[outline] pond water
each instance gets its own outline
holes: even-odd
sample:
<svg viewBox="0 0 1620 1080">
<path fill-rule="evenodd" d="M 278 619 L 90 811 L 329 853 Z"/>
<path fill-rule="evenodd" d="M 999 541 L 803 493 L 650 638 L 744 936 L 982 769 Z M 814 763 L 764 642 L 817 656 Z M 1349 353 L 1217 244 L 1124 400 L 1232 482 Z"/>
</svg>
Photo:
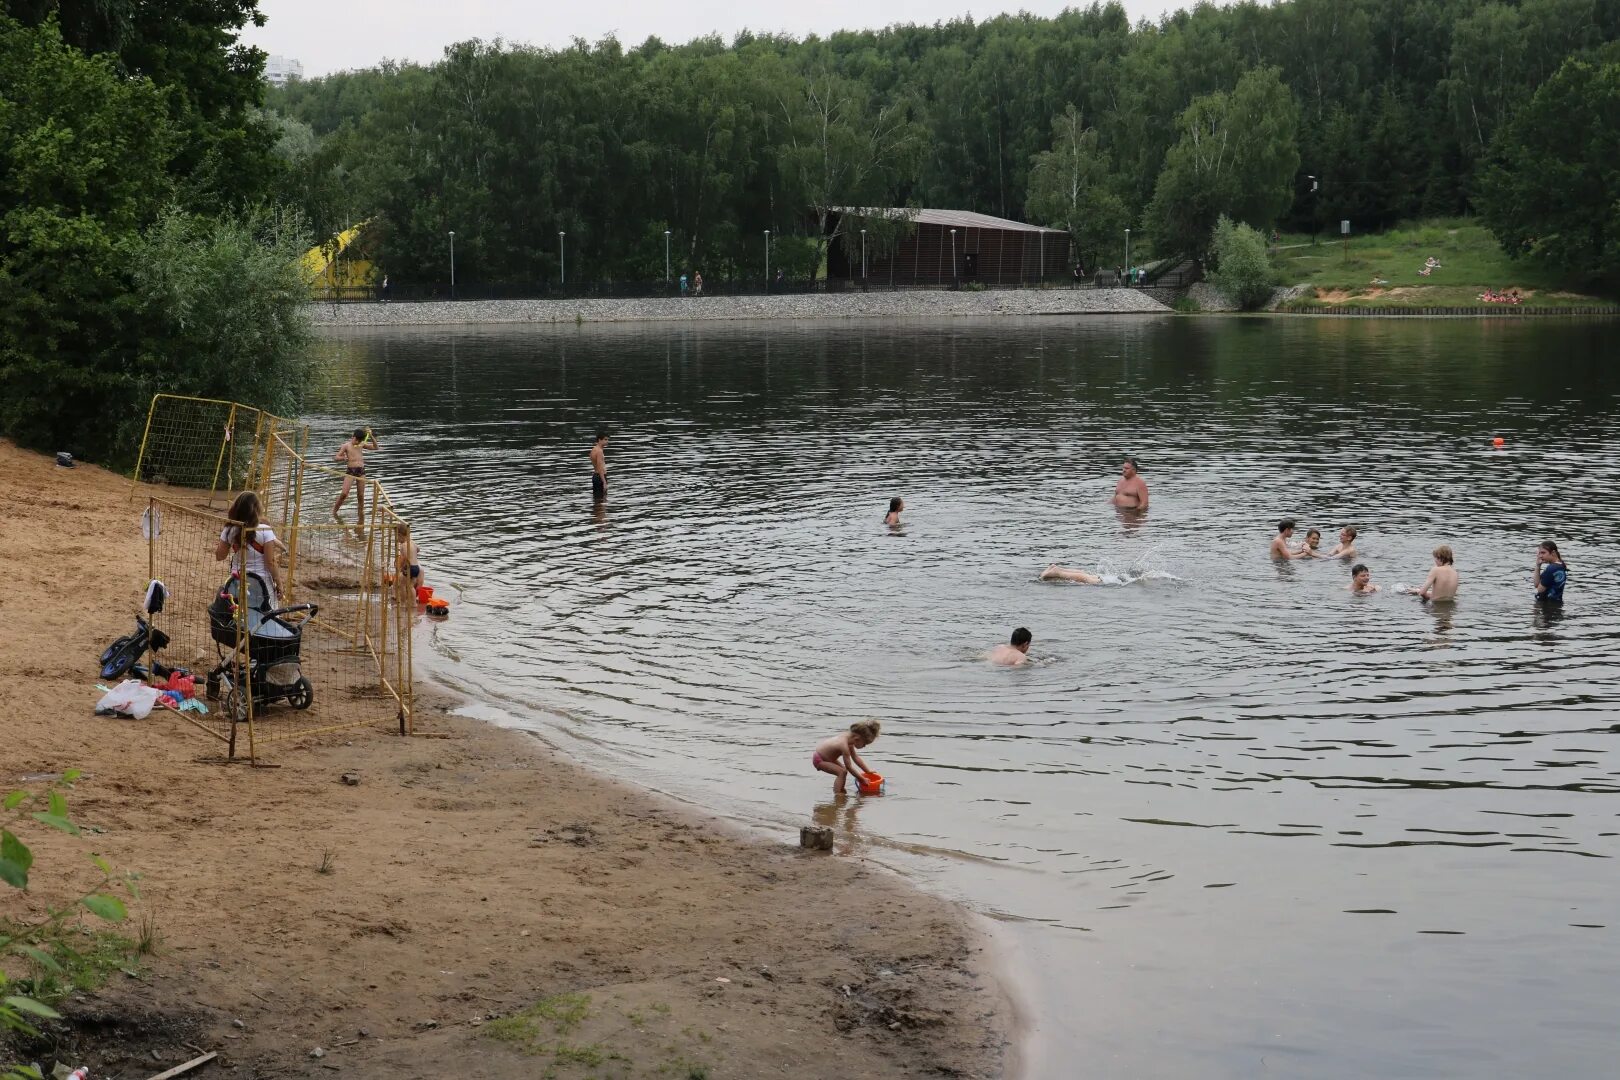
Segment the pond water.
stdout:
<svg viewBox="0 0 1620 1080">
<path fill-rule="evenodd" d="M 429 582 L 456 602 L 450 620 L 421 629 L 427 676 L 477 688 L 484 715 L 533 728 L 581 760 L 782 836 L 812 816 L 836 827 L 840 842 L 1004 922 L 1033 1011 L 1033 1076 L 1609 1076 L 1618 1044 L 1610 1008 L 1620 985 L 1620 583 L 1620 383 L 1611 322 L 1090 319 L 534 328 L 423 328 L 329 334 L 321 345 L 330 376 L 312 418 L 321 445 L 358 423 L 374 425 L 384 444 L 371 466 L 415 528 Z M 884 725 L 867 759 L 890 780 L 884 797 L 835 800 L 808 760 L 815 741 L 869 715 Z M 1342 561 L 1271 562 L 1266 550 L 1281 516 L 1324 531 L 1324 549 L 1347 522 L 1382 594 L 1352 597 Z M 1571 571 L 1563 610 L 1537 607 L 1529 583 L 1537 541 L 1557 539 Z M 1440 542 L 1456 549 L 1460 599 L 1431 608 L 1392 588 L 1421 581 Z M 1139 456 L 1153 501 L 1143 517 L 1116 512 L 1108 501 L 1124 453 Z M 593 513 L 586 454 L 596 424 L 609 424 L 610 501 Z M 1035 632 L 1029 666 L 1001 670 L 980 658 L 1019 624 Z M 1052 561 L 1131 582 L 1093 587 L 1037 580 Z M 908 504 L 899 532 L 880 523 L 892 495 Z"/>
</svg>

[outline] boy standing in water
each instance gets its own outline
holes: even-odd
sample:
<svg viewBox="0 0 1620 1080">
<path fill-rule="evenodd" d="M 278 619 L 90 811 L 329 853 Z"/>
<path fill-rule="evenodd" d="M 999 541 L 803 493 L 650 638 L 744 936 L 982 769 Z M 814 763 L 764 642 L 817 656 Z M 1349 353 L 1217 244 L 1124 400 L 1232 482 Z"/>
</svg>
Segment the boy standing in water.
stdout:
<svg viewBox="0 0 1620 1080">
<path fill-rule="evenodd" d="M 1379 587 L 1370 582 L 1370 569 L 1365 564 L 1356 564 L 1352 569 L 1352 580 L 1348 590 L 1353 594 L 1370 594 L 1379 591 Z"/>
<path fill-rule="evenodd" d="M 1293 519 L 1284 519 L 1278 523 L 1278 533 L 1271 543 L 1269 553 L 1273 559 L 1290 559 L 1296 557 L 1296 553 L 1288 547 L 1288 541 L 1292 536 L 1295 529 L 1295 523 Z"/>
<path fill-rule="evenodd" d="M 1454 566 L 1454 555 L 1449 545 L 1441 545 L 1433 550 L 1434 565 L 1422 586 L 1408 591 L 1424 600 L 1447 601 L 1455 599 L 1458 587 L 1459 576 Z"/>
<path fill-rule="evenodd" d="M 1342 528 L 1339 534 L 1339 544 L 1324 557 L 1328 558 L 1352 558 L 1356 556 L 1355 541 L 1358 535 L 1358 530 L 1353 526 L 1346 525 Z"/>
<path fill-rule="evenodd" d="M 606 502 L 607 494 L 605 447 L 609 436 L 605 428 L 598 428 L 593 446 L 589 453 L 592 469 L 592 480 L 593 502 L 600 504 Z"/>
<path fill-rule="evenodd" d="M 363 529 L 365 522 L 364 502 L 365 498 L 365 467 L 364 450 L 379 450 L 379 445 L 369 428 L 356 428 L 351 439 L 344 442 L 333 456 L 334 461 L 345 464 L 346 470 L 342 490 L 331 510 L 333 519 L 341 521 L 338 512 L 350 494 L 351 488 L 355 490 L 357 506 L 357 525 Z"/>
</svg>

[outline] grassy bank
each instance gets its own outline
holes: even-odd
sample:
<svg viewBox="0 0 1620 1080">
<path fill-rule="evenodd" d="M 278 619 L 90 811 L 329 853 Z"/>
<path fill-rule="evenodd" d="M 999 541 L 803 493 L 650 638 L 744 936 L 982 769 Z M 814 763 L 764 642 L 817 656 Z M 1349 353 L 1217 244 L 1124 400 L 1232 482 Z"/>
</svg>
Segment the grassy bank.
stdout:
<svg viewBox="0 0 1620 1080">
<path fill-rule="evenodd" d="M 1272 263 L 1282 283 L 1311 285 L 1315 292 L 1286 303 L 1285 309 L 1296 310 L 1327 306 L 1383 308 L 1476 307 L 1482 310 L 1509 308 L 1563 308 L 1610 304 L 1614 300 L 1569 290 L 1556 275 L 1528 261 L 1509 259 L 1488 229 L 1468 219 L 1423 221 L 1382 233 L 1343 239 L 1323 233 L 1313 245 L 1309 235 L 1283 235 L 1272 249 Z M 1487 291 L 1516 293 L 1522 301 L 1517 305 L 1481 301 L 1480 296 Z M 1420 273 L 1431 256 L 1441 264 L 1426 275 Z"/>
</svg>

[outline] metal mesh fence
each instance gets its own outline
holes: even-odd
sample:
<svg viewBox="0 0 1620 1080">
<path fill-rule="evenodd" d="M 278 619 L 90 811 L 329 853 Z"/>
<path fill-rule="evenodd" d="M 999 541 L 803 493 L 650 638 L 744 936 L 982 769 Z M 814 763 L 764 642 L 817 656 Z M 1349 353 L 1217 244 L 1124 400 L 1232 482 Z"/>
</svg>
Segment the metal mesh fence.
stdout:
<svg viewBox="0 0 1620 1080">
<path fill-rule="evenodd" d="M 148 496 L 149 571 L 167 588 L 168 602 L 152 624 L 170 637 L 162 661 L 196 675 L 208 712 L 182 712 L 191 724 L 226 743 L 228 756 L 256 760 L 264 744 L 382 723 L 412 734 L 412 629 L 417 605 L 407 576 L 396 574 L 409 527 L 394 511 L 380 483 L 307 461 L 307 427 L 233 403 L 161 396 L 153 404 L 136 478 L 181 489 Z M 240 489 L 257 492 L 261 506 L 260 557 L 236 541 L 240 529 L 212 504 Z M 332 505 L 346 481 L 351 489 L 341 522 L 333 520 Z"/>
</svg>

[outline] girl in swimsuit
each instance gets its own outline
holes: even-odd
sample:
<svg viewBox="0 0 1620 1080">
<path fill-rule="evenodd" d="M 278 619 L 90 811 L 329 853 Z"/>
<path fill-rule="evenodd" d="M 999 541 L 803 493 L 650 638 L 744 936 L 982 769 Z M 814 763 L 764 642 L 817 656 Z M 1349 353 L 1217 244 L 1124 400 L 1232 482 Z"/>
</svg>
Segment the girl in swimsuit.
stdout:
<svg viewBox="0 0 1620 1080">
<path fill-rule="evenodd" d="M 871 771 L 856 751 L 870 745 L 878 736 L 881 727 L 877 720 L 862 720 L 851 725 L 848 731 L 831 737 L 818 745 L 812 755 L 812 764 L 815 769 L 835 776 L 834 795 L 845 794 L 846 777 L 853 771 L 858 778 Z"/>
</svg>

